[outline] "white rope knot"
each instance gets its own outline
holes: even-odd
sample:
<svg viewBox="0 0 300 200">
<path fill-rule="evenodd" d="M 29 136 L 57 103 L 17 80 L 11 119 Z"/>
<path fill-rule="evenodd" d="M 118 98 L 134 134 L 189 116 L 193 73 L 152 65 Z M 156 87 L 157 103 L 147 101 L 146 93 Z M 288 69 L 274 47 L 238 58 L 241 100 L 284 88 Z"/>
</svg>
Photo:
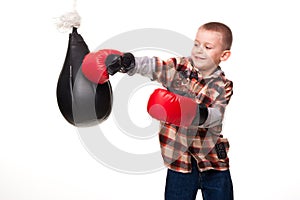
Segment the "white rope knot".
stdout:
<svg viewBox="0 0 300 200">
<path fill-rule="evenodd" d="M 64 32 L 68 31 L 74 27 L 78 28 L 80 27 L 81 19 L 81 18 L 76 10 L 72 11 L 74 12 L 69 12 L 63 15 L 58 18 L 57 19 L 56 26 L 57 24 L 57 29 L 63 32 Z"/>
</svg>

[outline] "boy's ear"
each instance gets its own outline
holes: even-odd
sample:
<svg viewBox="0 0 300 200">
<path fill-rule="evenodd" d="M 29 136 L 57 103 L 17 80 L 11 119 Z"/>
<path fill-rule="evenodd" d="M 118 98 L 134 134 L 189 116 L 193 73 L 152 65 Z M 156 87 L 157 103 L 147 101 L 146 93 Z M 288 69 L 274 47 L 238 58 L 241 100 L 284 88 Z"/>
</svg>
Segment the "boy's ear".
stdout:
<svg viewBox="0 0 300 200">
<path fill-rule="evenodd" d="M 223 52 L 220 59 L 221 61 L 225 61 L 230 57 L 231 53 L 231 51 L 230 50 L 227 50 L 223 51 Z"/>
</svg>

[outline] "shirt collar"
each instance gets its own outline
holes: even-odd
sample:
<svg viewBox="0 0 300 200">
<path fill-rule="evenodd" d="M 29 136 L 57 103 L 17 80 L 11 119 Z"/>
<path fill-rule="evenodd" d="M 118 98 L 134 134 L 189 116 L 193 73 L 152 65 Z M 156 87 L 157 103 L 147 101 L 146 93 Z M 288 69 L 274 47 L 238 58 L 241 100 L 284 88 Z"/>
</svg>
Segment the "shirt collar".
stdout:
<svg viewBox="0 0 300 200">
<path fill-rule="evenodd" d="M 200 71 L 195 68 L 193 62 L 191 58 L 189 56 L 189 63 L 187 67 L 188 70 L 190 74 L 197 73 L 198 75 L 198 80 L 204 79 L 203 78 L 203 77 Z M 216 78 L 220 77 L 224 73 L 219 65 L 214 72 L 210 75 L 204 78 L 205 79 Z"/>
</svg>

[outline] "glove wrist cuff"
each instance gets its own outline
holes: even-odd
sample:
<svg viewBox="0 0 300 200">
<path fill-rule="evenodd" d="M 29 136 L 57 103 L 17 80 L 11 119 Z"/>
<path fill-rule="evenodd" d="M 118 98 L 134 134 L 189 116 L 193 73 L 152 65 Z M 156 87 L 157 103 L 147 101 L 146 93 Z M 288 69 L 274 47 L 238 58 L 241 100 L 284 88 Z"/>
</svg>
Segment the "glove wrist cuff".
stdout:
<svg viewBox="0 0 300 200">
<path fill-rule="evenodd" d="M 121 62 L 122 66 L 120 70 L 120 72 L 125 73 L 129 71 L 135 67 L 135 58 L 133 54 L 131 53 L 124 53 L 122 57 L 122 61 Z"/>
</svg>

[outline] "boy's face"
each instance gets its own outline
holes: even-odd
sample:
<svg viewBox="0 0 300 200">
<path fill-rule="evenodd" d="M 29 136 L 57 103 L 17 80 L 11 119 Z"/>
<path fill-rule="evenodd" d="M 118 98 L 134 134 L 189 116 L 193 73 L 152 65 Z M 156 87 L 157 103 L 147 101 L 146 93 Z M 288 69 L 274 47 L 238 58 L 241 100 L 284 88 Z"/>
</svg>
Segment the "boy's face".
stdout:
<svg viewBox="0 0 300 200">
<path fill-rule="evenodd" d="M 197 33 L 196 36 L 193 48 L 192 49 L 191 57 L 193 61 L 195 67 L 201 71 L 208 71 L 213 70 L 218 66 L 220 62 L 225 60 L 228 58 L 224 59 L 224 54 L 228 53 L 230 51 L 224 51 L 223 46 L 221 33 L 213 31 L 209 31 L 202 28 L 200 28 Z"/>
</svg>

